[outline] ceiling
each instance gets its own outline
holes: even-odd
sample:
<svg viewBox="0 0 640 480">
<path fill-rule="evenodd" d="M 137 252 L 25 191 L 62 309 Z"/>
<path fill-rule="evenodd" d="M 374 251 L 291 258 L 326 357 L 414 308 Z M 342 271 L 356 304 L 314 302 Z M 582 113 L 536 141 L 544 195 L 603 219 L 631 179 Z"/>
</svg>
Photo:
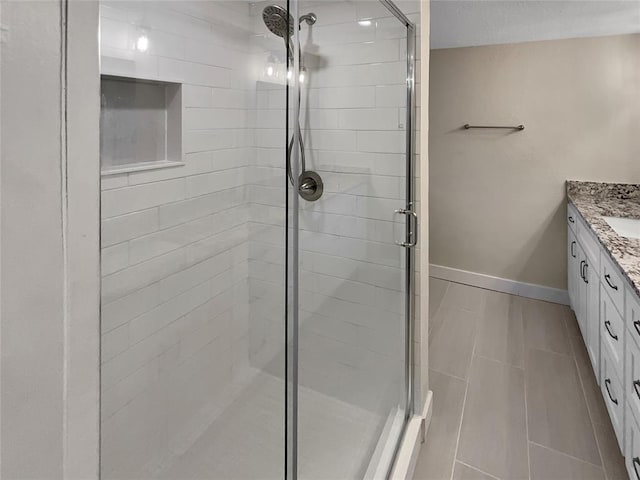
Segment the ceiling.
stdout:
<svg viewBox="0 0 640 480">
<path fill-rule="evenodd" d="M 431 49 L 513 43 L 530 41 L 640 33 L 640 0 L 503 0 L 431 0 Z"/>
</svg>

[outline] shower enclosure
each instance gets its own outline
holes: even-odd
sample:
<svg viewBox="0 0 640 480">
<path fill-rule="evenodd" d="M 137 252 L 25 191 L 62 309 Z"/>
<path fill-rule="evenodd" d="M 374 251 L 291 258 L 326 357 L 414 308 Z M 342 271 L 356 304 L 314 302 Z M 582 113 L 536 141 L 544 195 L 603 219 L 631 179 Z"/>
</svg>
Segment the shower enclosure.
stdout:
<svg viewBox="0 0 640 480">
<path fill-rule="evenodd" d="M 259 2 L 231 1 L 100 1 L 101 78 L 102 249 L 101 478 L 226 479 L 316 478 L 321 479 L 384 478 L 388 473 L 413 405 L 414 248 L 418 230 L 414 191 L 414 75 L 416 2 L 403 2 L 403 11 L 388 0 Z"/>
</svg>

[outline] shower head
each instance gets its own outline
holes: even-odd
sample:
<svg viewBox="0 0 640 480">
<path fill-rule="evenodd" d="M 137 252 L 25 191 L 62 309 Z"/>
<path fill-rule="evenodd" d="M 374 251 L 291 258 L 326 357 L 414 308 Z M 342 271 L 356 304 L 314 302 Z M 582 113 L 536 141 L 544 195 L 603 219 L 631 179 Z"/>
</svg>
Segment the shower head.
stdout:
<svg viewBox="0 0 640 480">
<path fill-rule="evenodd" d="M 285 39 L 285 41 L 294 34 L 294 21 L 292 16 L 288 14 L 286 9 L 277 5 L 270 5 L 265 7 L 262 14 L 263 20 L 269 30 L 276 35 Z"/>
<path fill-rule="evenodd" d="M 294 20 L 292 16 L 287 14 L 287 10 L 279 5 L 270 5 L 265 7 L 262 14 L 264 23 L 270 31 L 276 35 L 285 39 L 292 36 L 294 32 Z M 307 25 L 311 25 L 315 24 L 317 17 L 313 12 L 300 16 L 299 23 L 305 22 Z"/>
<path fill-rule="evenodd" d="M 305 22 L 310 26 L 315 24 L 317 20 L 317 16 L 313 13 L 307 13 L 309 14 L 302 15 L 299 20 L 300 24 L 304 21 Z"/>
</svg>

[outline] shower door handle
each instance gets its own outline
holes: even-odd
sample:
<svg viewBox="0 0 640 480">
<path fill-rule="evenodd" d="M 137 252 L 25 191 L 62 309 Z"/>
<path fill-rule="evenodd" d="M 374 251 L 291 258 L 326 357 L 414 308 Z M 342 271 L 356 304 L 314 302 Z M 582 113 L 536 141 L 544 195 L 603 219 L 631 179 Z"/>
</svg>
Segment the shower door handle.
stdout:
<svg viewBox="0 0 640 480">
<path fill-rule="evenodd" d="M 405 230 L 406 232 L 404 241 L 396 241 L 395 243 L 400 246 L 407 248 L 415 247 L 417 245 L 418 237 L 418 218 L 417 213 L 413 211 L 408 209 L 396 209 L 394 213 L 398 215 L 403 215 L 408 216 L 408 222 Z"/>
</svg>

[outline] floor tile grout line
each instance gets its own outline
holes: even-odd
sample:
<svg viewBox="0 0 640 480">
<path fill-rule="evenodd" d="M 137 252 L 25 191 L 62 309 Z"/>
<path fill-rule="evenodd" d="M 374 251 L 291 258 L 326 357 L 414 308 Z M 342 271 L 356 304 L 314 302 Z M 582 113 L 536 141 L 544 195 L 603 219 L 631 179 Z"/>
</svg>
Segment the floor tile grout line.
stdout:
<svg viewBox="0 0 640 480">
<path fill-rule="evenodd" d="M 500 480 L 500 478 L 493 475 L 474 466 L 457 459 L 454 462 L 454 467 L 456 462 L 461 464 L 467 467 L 477 471 L 496 480 Z"/>
<path fill-rule="evenodd" d="M 590 421 L 591 427 L 594 437 L 598 451 L 601 463 L 601 466 L 604 472 L 605 479 L 608 479 L 608 475 L 607 470 L 605 467 L 604 457 L 602 453 L 602 449 L 598 437 L 595 426 L 595 423 L 593 419 L 593 415 L 590 408 L 586 398 L 586 392 L 584 384 L 582 378 L 578 372 L 579 381 L 581 385 L 582 390 Z M 576 369 L 578 368 L 577 363 L 577 359 L 575 359 L 575 363 Z"/>
<path fill-rule="evenodd" d="M 459 310 L 478 315 L 482 312 L 486 303 L 486 292 L 490 292 L 493 290 L 489 290 L 456 282 L 448 281 L 446 290 L 441 302 L 438 308 L 438 312 L 446 302 L 445 301 L 449 292 L 452 284 L 457 284 L 461 285 L 475 289 L 483 290 L 485 293 L 479 307 L 479 311 L 470 308 L 466 308 L 461 306 L 453 305 L 449 308 L 454 308 Z"/>
<path fill-rule="evenodd" d="M 537 350 L 546 353 L 550 353 L 556 355 L 562 356 L 565 357 L 574 358 L 576 357 L 572 354 L 574 353 L 562 353 L 548 349 L 539 347 L 540 346 L 526 346 L 525 344 L 525 348 L 528 349 L 533 350 Z"/>
<path fill-rule="evenodd" d="M 525 410 L 525 428 L 527 445 L 526 445 L 528 476 L 529 480 L 531 480 L 531 461 L 530 446 L 528 412 L 527 385 L 527 349 L 525 348 L 524 327 L 524 317 L 522 305 L 520 307 L 520 318 L 522 325 L 522 345 L 523 353 L 522 351 L 523 371 L 523 382 Z"/>
<path fill-rule="evenodd" d="M 578 364 L 577 355 L 573 342 L 569 338 L 569 345 L 573 354 L 574 365 L 583 396 L 590 422 L 591 429 L 593 433 L 601 464 L 602 469 L 606 480 L 608 480 L 608 474 L 606 469 L 601 447 L 599 442 L 591 409 L 587 400 L 585 385 L 581 375 Z M 569 329 L 567 321 L 564 321 L 565 329 L 569 335 Z M 583 338 L 580 338 L 580 342 L 584 342 Z M 569 314 L 573 315 L 572 309 Z M 590 462 L 585 462 L 590 464 Z"/>
<path fill-rule="evenodd" d="M 442 308 L 446 295 L 449 290 L 451 283 L 452 282 L 447 282 L 446 285 L 446 287 L 441 300 L 436 311 L 435 313 L 434 311 L 434 318 L 439 313 Z"/>
<path fill-rule="evenodd" d="M 467 382 L 467 379 L 462 377 L 457 376 L 450 373 L 444 372 L 441 371 L 434 368 L 429 368 L 429 370 L 431 370 L 439 374 L 447 376 L 463 382 Z"/>
<path fill-rule="evenodd" d="M 531 440 L 529 440 L 529 443 L 538 447 L 546 449 L 558 454 L 565 456 L 573 460 L 595 467 L 600 468 L 604 471 L 603 465 L 598 465 L 593 463 L 556 449 Z"/>
<path fill-rule="evenodd" d="M 475 315 L 475 320 L 474 337 L 472 351 L 467 371 L 467 377 L 465 389 L 465 393 L 463 402 L 458 431 L 456 444 L 452 466 L 450 480 L 453 480 L 453 477 L 458 454 L 461 434 L 462 426 L 464 418 L 464 414 L 469 390 L 470 379 L 470 375 L 474 357 L 476 349 L 478 333 L 477 328 L 477 324 L 479 316 L 478 314 Z"/>
<path fill-rule="evenodd" d="M 449 480 L 453 480 L 453 477 L 455 468 L 455 464 L 457 460 L 458 451 L 459 447 L 462 425 L 463 420 L 464 416 L 464 411 L 467 399 L 468 392 L 469 388 L 469 382 L 467 379 L 465 382 L 465 391 L 461 411 L 460 417 L 456 439 L 456 443 L 454 451 L 454 455 L 452 461 L 451 471 L 450 475 Z"/>
<path fill-rule="evenodd" d="M 602 464 L 601 467 L 604 473 L 605 480 L 609 480 L 609 476 L 605 467 L 604 456 L 603 458 L 602 451 L 598 437 L 595 431 L 595 427 L 592 421 L 592 429 L 594 432 L 594 436 L 596 444 L 600 458 Z"/>
<path fill-rule="evenodd" d="M 490 361 L 496 362 L 508 367 L 513 368 L 524 371 L 526 367 L 522 366 L 518 366 L 508 362 L 494 358 L 489 357 L 481 354 L 474 353 L 473 357 L 477 358 Z"/>
<path fill-rule="evenodd" d="M 446 284 L 445 291 L 439 304 L 436 310 L 433 315 L 434 320 L 435 318 L 442 308 L 444 301 L 446 295 L 449 289 L 451 282 L 446 281 Z M 429 318 L 428 333 L 429 336 L 428 341 L 432 340 L 431 339 L 431 331 L 432 333 L 431 326 L 431 316 L 429 312 L 427 312 L 428 320 Z"/>
<path fill-rule="evenodd" d="M 519 296 L 517 295 L 497 290 L 490 288 L 474 285 L 467 283 L 466 283 L 459 281 L 450 280 L 446 280 L 447 282 L 465 286 L 465 287 L 469 287 L 473 289 L 482 290 L 488 292 L 493 292 L 508 295 Z M 445 280 L 443 279 L 438 277 L 434 277 L 432 278 L 437 278 L 441 280 Z M 530 298 L 528 297 L 521 297 L 524 298 Z M 545 300 L 541 300 L 539 301 L 543 301 Z M 549 302 L 552 303 L 554 302 Z"/>
</svg>

